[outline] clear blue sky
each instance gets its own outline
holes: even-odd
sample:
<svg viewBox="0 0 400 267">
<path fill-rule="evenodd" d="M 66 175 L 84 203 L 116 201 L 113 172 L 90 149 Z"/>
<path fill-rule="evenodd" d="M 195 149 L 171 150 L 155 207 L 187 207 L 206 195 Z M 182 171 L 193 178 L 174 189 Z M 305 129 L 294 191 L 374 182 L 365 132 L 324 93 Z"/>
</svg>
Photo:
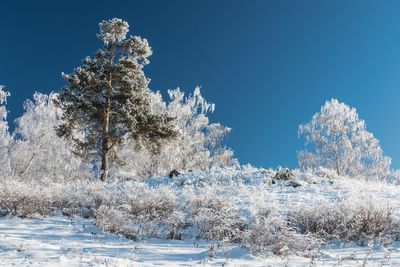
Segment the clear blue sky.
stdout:
<svg viewBox="0 0 400 267">
<path fill-rule="evenodd" d="M 22 113 L 22 104 L 25 99 L 31 97 L 34 91 L 47 92 L 59 90 L 64 83 L 60 75 L 61 71 L 70 72 L 79 65 L 82 58 L 93 53 L 101 44 L 96 38 L 99 20 L 118 17 L 128 21 L 131 27 L 131 34 L 139 35 L 148 39 L 154 51 L 150 64 L 145 69 L 153 90 L 165 91 L 178 86 L 188 93 L 197 85 L 201 85 L 203 95 L 210 101 L 216 103 L 216 111 L 210 118 L 234 129 L 226 143 L 234 149 L 241 162 L 266 167 L 286 166 L 296 167 L 296 151 L 303 147 L 297 136 L 298 125 L 309 120 L 326 100 L 334 97 L 356 108 L 362 118 L 366 120 L 368 129 L 379 139 L 386 154 L 392 157 L 395 169 L 400 166 L 400 1 L 243 1 L 100 1 L 9 1 L 0 1 L 0 84 L 5 85 L 12 95 L 9 101 L 10 118 L 14 119 Z"/>
</svg>

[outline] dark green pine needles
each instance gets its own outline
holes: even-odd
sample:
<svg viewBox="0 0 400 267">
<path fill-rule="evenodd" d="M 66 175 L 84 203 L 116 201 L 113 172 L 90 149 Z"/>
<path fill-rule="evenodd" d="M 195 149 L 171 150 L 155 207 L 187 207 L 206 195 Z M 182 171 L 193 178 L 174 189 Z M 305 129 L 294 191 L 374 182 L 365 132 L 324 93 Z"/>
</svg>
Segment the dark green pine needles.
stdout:
<svg viewBox="0 0 400 267">
<path fill-rule="evenodd" d="M 86 57 L 80 67 L 76 68 L 72 74 L 62 74 L 68 84 L 62 90 L 55 104 L 62 109 L 62 122 L 57 128 L 58 135 L 73 141 L 75 151 L 86 158 L 101 160 L 101 180 L 106 182 L 108 175 L 109 162 L 115 158 L 115 147 L 123 144 L 123 140 L 127 135 L 152 148 L 155 152 L 163 140 L 172 138 L 177 135 L 172 118 L 166 114 L 156 114 L 151 111 L 149 82 L 143 71 L 144 65 L 148 64 L 148 58 L 152 52 L 147 40 L 136 36 L 126 37 L 129 27 L 127 22 L 115 18 L 107 21 L 103 21 L 99 24 L 100 32 L 97 36 L 104 42 L 103 48 L 97 51 L 93 57 Z"/>
</svg>

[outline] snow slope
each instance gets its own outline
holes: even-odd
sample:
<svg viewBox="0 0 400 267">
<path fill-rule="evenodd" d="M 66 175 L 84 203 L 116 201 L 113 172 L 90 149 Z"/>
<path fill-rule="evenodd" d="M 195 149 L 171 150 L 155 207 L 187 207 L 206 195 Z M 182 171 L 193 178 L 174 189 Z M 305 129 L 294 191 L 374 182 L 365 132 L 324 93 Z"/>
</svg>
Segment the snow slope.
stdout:
<svg viewBox="0 0 400 267">
<path fill-rule="evenodd" d="M 286 256 L 278 256 L 268 251 L 253 256 L 247 245 L 226 245 L 217 250 L 217 254 L 213 258 L 209 255 L 210 243 L 203 241 L 196 241 L 193 236 L 178 240 L 148 238 L 141 235 L 138 241 L 133 241 L 121 236 L 102 232 L 92 219 L 85 219 L 75 216 L 71 219 L 57 211 L 46 217 L 38 216 L 28 219 L 7 216 L 0 218 L 0 266 L 152 266 L 156 265 L 171 266 L 335 266 L 362 266 L 366 264 L 370 266 L 400 266 L 400 241 L 368 242 L 360 246 L 353 242 L 334 241 L 299 253 L 291 251 Z M 329 178 L 298 172 L 291 181 L 278 180 L 272 181 L 273 172 L 266 170 L 244 170 L 239 173 L 226 171 L 220 173 L 186 174 L 173 180 L 165 178 L 148 180 L 143 183 L 149 188 L 168 188 L 177 194 L 184 187 L 190 185 L 195 189 L 206 187 L 224 189 L 227 195 L 237 194 L 238 205 L 251 210 L 251 206 L 273 206 L 283 216 L 302 206 L 310 207 L 317 206 L 321 203 L 337 203 L 338 199 L 354 198 L 363 200 L 373 196 L 376 203 L 381 206 L 390 205 L 395 216 L 400 217 L 399 187 L 382 182 L 354 180 L 339 177 Z M 301 185 L 295 188 L 289 185 L 294 181 Z M 111 184 L 104 188 L 113 188 L 116 186 Z M 155 194 L 162 192 L 154 190 Z"/>
</svg>

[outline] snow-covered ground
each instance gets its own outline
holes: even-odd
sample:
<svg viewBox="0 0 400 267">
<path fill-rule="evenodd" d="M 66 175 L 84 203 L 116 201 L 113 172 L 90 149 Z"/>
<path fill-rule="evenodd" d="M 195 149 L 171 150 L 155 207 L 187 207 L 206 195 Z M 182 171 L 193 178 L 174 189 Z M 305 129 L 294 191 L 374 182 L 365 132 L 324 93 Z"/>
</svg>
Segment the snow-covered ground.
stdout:
<svg viewBox="0 0 400 267">
<path fill-rule="evenodd" d="M 296 234 L 289 233 L 292 237 L 288 239 L 293 244 L 287 244 L 288 252 L 278 256 L 268 250 L 281 241 L 275 239 L 255 256 L 250 249 L 257 244 L 247 244 L 247 239 L 236 245 L 225 244 L 217 250 L 216 255 L 210 256 L 210 242 L 195 240 L 198 223 L 211 223 L 202 217 L 197 218 L 189 228 L 182 228 L 182 240 L 147 238 L 146 233 L 162 236 L 162 231 L 145 231 L 137 235 L 138 241 L 129 240 L 122 235 L 116 235 L 104 232 L 97 225 L 100 221 L 103 226 L 113 222 L 115 218 L 97 217 L 98 222 L 76 216 L 71 218 L 64 216 L 57 210 L 48 216 L 35 216 L 29 219 L 6 216 L 0 218 L 0 266 L 152 266 L 156 265 L 173 266 L 363 266 L 400 266 L 400 242 L 387 237 L 379 238 L 373 242 L 365 242 L 360 246 L 353 242 L 337 240 L 322 243 L 316 246 L 309 243 L 310 249 L 304 249 L 304 243 L 297 246 L 293 242 L 319 239 L 308 239 L 302 234 L 298 240 Z M 274 172 L 269 170 L 249 170 L 232 173 L 228 171 L 198 174 L 186 174 L 174 179 L 164 178 L 147 180 L 143 182 L 126 182 L 100 186 L 102 195 L 107 192 L 113 196 L 118 195 L 121 199 L 126 198 L 122 194 L 134 194 L 138 190 L 146 191 L 141 195 L 148 202 L 162 201 L 164 197 L 169 197 L 171 192 L 177 196 L 176 201 L 186 201 L 193 197 L 206 202 L 209 198 L 203 190 L 209 191 L 212 198 L 235 197 L 234 202 L 249 218 L 250 233 L 255 234 L 252 228 L 257 227 L 254 216 L 266 206 L 271 207 L 276 211 L 270 222 L 289 216 L 297 210 L 316 213 L 316 218 L 327 215 L 324 209 L 330 207 L 336 209 L 342 199 L 347 200 L 344 207 L 351 209 L 382 207 L 390 206 L 392 212 L 395 217 L 400 218 L 399 186 L 380 182 L 353 180 L 342 177 L 320 177 L 316 175 L 298 172 L 289 180 L 273 180 Z M 163 230 L 166 224 L 158 221 L 141 224 L 117 221 L 115 225 L 124 230 L 135 229 L 142 227 L 159 227 Z M 88 191 L 74 189 L 79 198 L 89 199 Z M 193 216 L 182 203 L 174 208 Z M 202 190 L 200 194 L 187 196 L 182 191 Z M 133 218 L 139 214 L 130 210 L 127 218 Z M 74 195 L 64 187 L 63 191 L 67 197 Z M 23 187 L 24 194 L 40 189 L 35 187 L 28 191 Z M 236 210 L 221 214 L 229 219 L 230 214 Z M 60 192 L 56 187 L 52 187 L 53 195 Z M 126 208 L 124 203 L 121 211 L 124 217 Z M 108 215 L 105 205 L 101 214 Z M 141 203 L 131 203 L 136 209 Z M 348 216 L 352 216 L 354 211 L 349 210 Z M 206 215 L 220 216 L 218 214 L 206 213 Z M 293 187 L 293 182 L 298 183 L 299 187 Z M 14 185 L 6 190 L 13 190 Z M 64 205 L 58 204 L 60 209 Z"/>
<path fill-rule="evenodd" d="M 383 265 L 394 266 L 400 266 L 400 247 L 390 249 L 361 247 L 353 246 L 341 248 L 332 248 L 320 251 L 316 258 L 310 257 L 289 256 L 285 257 L 272 256 L 265 258 L 252 256 L 244 249 L 237 247 L 232 247 L 212 258 L 208 257 L 208 246 L 206 242 L 200 242 L 172 240 L 146 239 L 135 242 L 119 236 L 102 233 L 98 228 L 94 226 L 93 221 L 76 217 L 72 219 L 58 215 L 45 218 L 23 219 L 15 217 L 4 217 L 0 219 L 0 266 L 7 266 L 158 266 L 273 266 L 310 266 L 313 262 L 318 266 L 361 266 L 365 261 L 370 266 L 379 266 Z"/>
<path fill-rule="evenodd" d="M 57 266 L 85 265 L 94 266 L 100 265 L 117 266 L 139 266 L 151 264 L 158 264 L 177 265 L 194 263 L 205 259 L 205 243 L 201 243 L 195 248 L 192 242 L 168 241 L 150 239 L 134 242 L 119 236 L 102 233 L 98 228 L 94 226 L 93 221 L 77 217 L 70 219 L 64 216 L 52 216 L 47 218 L 22 219 L 15 217 L 5 217 L 0 219 L 0 264 L 4 266 L 14 265 L 19 266 L 46 266 L 50 265 Z"/>
</svg>

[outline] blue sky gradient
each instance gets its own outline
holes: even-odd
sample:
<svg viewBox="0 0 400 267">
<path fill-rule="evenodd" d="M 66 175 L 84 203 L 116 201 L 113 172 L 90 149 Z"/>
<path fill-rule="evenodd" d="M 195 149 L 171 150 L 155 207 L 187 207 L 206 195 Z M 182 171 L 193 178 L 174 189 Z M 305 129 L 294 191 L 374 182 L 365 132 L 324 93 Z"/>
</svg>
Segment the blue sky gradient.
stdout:
<svg viewBox="0 0 400 267">
<path fill-rule="evenodd" d="M 367 123 L 367 128 L 380 140 L 385 153 L 393 159 L 393 168 L 400 168 L 400 1 L 203 1 L 72 1 L 9 1 L 0 1 L 0 81 L 12 94 L 9 100 L 10 121 L 22 114 L 22 103 L 36 91 L 44 92 L 57 91 L 65 84 L 60 75 L 62 71 L 68 73 L 78 66 L 83 58 L 94 53 L 102 45 L 96 38 L 99 20 L 117 17 L 128 21 L 131 27 L 130 33 L 147 38 L 154 51 L 151 62 L 145 69 L 147 75 L 151 80 L 151 88 L 165 93 L 167 89 L 179 87 L 187 93 L 191 93 L 196 85 L 202 86 L 202 94 L 210 101 L 216 103 L 216 110 L 211 119 L 234 129 L 227 142 L 241 162 L 266 167 L 286 166 L 296 167 L 296 151 L 304 147 L 297 135 L 298 125 L 309 120 L 327 99 L 336 98 L 356 108 L 361 116 Z"/>
</svg>

